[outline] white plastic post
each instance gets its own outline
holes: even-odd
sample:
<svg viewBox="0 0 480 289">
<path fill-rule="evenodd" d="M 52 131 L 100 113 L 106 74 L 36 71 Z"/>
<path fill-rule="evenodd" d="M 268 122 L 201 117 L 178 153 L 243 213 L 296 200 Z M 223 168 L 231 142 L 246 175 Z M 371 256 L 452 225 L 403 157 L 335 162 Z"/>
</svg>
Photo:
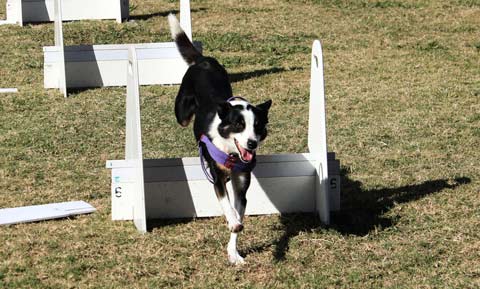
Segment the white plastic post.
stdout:
<svg viewBox="0 0 480 289">
<path fill-rule="evenodd" d="M 310 98 L 309 115 L 308 144 L 309 152 L 316 155 L 318 162 L 316 166 L 318 177 L 316 188 L 316 209 L 321 219 L 325 224 L 329 224 L 330 220 L 329 195 L 328 190 L 327 141 L 326 128 L 326 117 L 324 87 L 323 65 L 322 48 L 319 40 L 315 40 L 312 47 L 311 68 Z"/>
<path fill-rule="evenodd" d="M 55 0 L 54 6 L 55 22 L 54 21 L 55 29 L 55 45 L 59 50 L 60 59 L 58 67 L 59 71 L 58 72 L 58 86 L 61 92 L 63 93 L 64 97 L 67 97 L 66 73 L 65 61 L 64 46 L 63 35 L 62 20 L 63 22 L 62 15 L 62 0 Z"/>
<path fill-rule="evenodd" d="M 118 3 L 118 14 L 116 15 L 116 19 L 115 19 L 117 23 L 122 23 L 123 18 L 124 19 L 127 19 L 129 15 L 129 0 L 121 0 L 115 3 Z"/>
<path fill-rule="evenodd" d="M 192 41 L 192 33 L 191 22 L 190 1 L 188 0 L 180 0 L 180 25 L 185 32 L 188 38 Z"/>
<path fill-rule="evenodd" d="M 122 3 L 121 1 L 117 1 L 119 2 L 114 4 L 116 4 L 116 8 L 114 9 L 116 9 L 118 14 L 116 14 L 116 18 L 115 19 L 117 23 L 122 23 Z"/>
<path fill-rule="evenodd" d="M 17 15 L 18 23 L 21 27 L 22 26 L 24 25 L 24 21 L 23 19 L 24 13 L 23 4 L 22 0 L 17 0 Z"/>
<path fill-rule="evenodd" d="M 133 164 L 134 171 L 134 175 L 132 179 L 133 183 L 133 218 L 135 225 L 140 232 L 147 232 L 146 221 L 145 198 L 144 184 L 143 159 L 141 134 L 140 111 L 139 86 L 138 73 L 138 64 L 136 51 L 134 47 L 129 47 L 129 53 L 127 71 L 127 87 L 126 110 L 126 136 L 125 159 Z"/>
</svg>

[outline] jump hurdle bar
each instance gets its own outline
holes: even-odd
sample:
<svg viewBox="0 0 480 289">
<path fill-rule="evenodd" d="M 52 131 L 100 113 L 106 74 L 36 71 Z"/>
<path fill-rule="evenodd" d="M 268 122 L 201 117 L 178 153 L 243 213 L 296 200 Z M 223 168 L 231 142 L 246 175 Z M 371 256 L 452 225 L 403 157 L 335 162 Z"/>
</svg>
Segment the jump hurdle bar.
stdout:
<svg viewBox="0 0 480 289">
<path fill-rule="evenodd" d="M 206 178 L 201 168 L 199 158 L 195 157 L 164 159 L 143 159 L 140 116 L 138 50 L 130 46 L 127 71 L 126 126 L 126 147 L 124 160 L 107 160 L 106 165 L 111 171 L 112 220 L 134 220 L 135 225 L 140 232 L 147 232 L 147 219 L 206 217 L 223 215 L 211 184 Z M 338 210 L 340 205 L 340 178 L 339 174 L 340 162 L 335 159 L 335 153 L 327 153 L 326 120 L 323 73 L 322 51 L 320 42 L 316 40 L 313 44 L 310 95 L 308 141 L 309 153 L 295 154 L 261 155 L 257 156 L 257 164 L 252 176 L 251 185 L 247 193 L 247 203 L 246 214 L 253 215 L 301 212 L 317 212 L 322 222 L 329 224 L 331 210 Z M 230 182 L 227 187 L 230 194 L 232 190 Z"/>
<path fill-rule="evenodd" d="M 64 46 L 62 20 L 62 0 L 55 0 L 55 45 L 44 47 L 44 88 L 59 88 L 66 98 L 68 88 L 79 88 L 113 86 L 125 86 L 127 82 L 126 72 L 128 59 L 128 49 L 133 46 L 137 51 L 139 75 L 139 85 L 169 84 L 179 84 L 188 67 L 177 50 L 174 42 L 135 44 L 91 45 Z M 190 11 L 190 2 L 186 0 L 180 0 L 180 24 L 190 39 L 192 39 L 192 35 Z M 194 42 L 197 49 L 202 50 L 201 42 Z"/>
<path fill-rule="evenodd" d="M 63 0 L 63 19 L 68 21 L 75 20 L 100 19 L 114 19 L 120 23 L 129 17 L 129 0 Z M 6 7 L 6 12 L 7 18 L 4 24 L 17 24 L 21 26 L 25 23 L 52 22 L 55 18 L 54 8 L 55 0 L 7 0 Z"/>
</svg>

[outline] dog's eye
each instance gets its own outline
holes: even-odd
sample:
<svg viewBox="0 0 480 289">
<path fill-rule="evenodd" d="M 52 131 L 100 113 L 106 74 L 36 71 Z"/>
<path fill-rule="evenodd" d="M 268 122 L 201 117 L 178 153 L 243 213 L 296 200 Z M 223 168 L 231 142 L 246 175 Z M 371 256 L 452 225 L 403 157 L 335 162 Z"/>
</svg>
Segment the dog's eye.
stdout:
<svg viewBox="0 0 480 289">
<path fill-rule="evenodd" d="M 238 128 L 243 128 L 245 125 L 245 121 L 242 119 L 239 120 L 239 121 L 235 123 L 235 127 Z"/>
</svg>

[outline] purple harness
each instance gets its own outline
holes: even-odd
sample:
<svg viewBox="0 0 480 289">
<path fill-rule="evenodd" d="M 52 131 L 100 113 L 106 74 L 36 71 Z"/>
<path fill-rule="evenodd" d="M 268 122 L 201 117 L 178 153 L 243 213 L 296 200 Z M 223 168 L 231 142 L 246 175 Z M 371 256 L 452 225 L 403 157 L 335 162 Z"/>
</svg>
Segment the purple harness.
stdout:
<svg viewBox="0 0 480 289">
<path fill-rule="evenodd" d="M 210 140 L 207 136 L 202 134 L 199 141 L 199 155 L 201 163 L 202 168 L 207 178 L 211 183 L 216 182 L 212 175 L 208 173 L 204 159 L 203 154 L 201 143 L 205 144 L 205 146 L 209 154 L 215 162 L 216 162 L 235 172 L 251 172 L 256 164 L 256 160 L 255 155 L 251 162 L 247 163 L 243 162 L 240 158 L 232 154 L 228 154 L 222 151 L 215 146 Z M 240 97 L 232 97 L 227 100 L 227 103 L 236 98 L 239 98 L 246 101 L 246 100 Z"/>
</svg>

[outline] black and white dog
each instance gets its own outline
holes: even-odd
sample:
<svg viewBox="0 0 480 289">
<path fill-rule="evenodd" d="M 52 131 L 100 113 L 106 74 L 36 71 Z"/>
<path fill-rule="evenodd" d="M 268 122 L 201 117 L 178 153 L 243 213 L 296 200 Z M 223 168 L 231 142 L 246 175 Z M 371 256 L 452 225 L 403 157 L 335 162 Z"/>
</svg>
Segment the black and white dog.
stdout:
<svg viewBox="0 0 480 289">
<path fill-rule="evenodd" d="M 200 152 L 200 158 L 208 164 L 208 170 L 204 167 L 205 173 L 214 186 L 215 192 L 225 215 L 231 234 L 227 249 L 229 261 L 234 264 L 240 264 L 244 262 L 237 250 L 237 234 L 243 230 L 243 220 L 246 204 L 246 192 L 249 187 L 251 178 L 251 171 L 255 165 L 255 152 L 260 142 L 264 140 L 267 135 L 268 112 L 272 102 L 269 100 L 259 105 L 253 105 L 241 97 L 233 97 L 232 90 L 228 75 L 225 69 L 216 59 L 203 56 L 194 46 L 180 26 L 176 17 L 170 13 L 168 18 L 172 36 L 180 53 L 189 66 L 183 78 L 175 103 L 175 113 L 178 123 L 184 127 L 188 125 L 194 114 L 194 135 L 199 144 Z M 232 183 L 233 191 L 231 202 L 225 185 L 230 179 Z"/>
</svg>

